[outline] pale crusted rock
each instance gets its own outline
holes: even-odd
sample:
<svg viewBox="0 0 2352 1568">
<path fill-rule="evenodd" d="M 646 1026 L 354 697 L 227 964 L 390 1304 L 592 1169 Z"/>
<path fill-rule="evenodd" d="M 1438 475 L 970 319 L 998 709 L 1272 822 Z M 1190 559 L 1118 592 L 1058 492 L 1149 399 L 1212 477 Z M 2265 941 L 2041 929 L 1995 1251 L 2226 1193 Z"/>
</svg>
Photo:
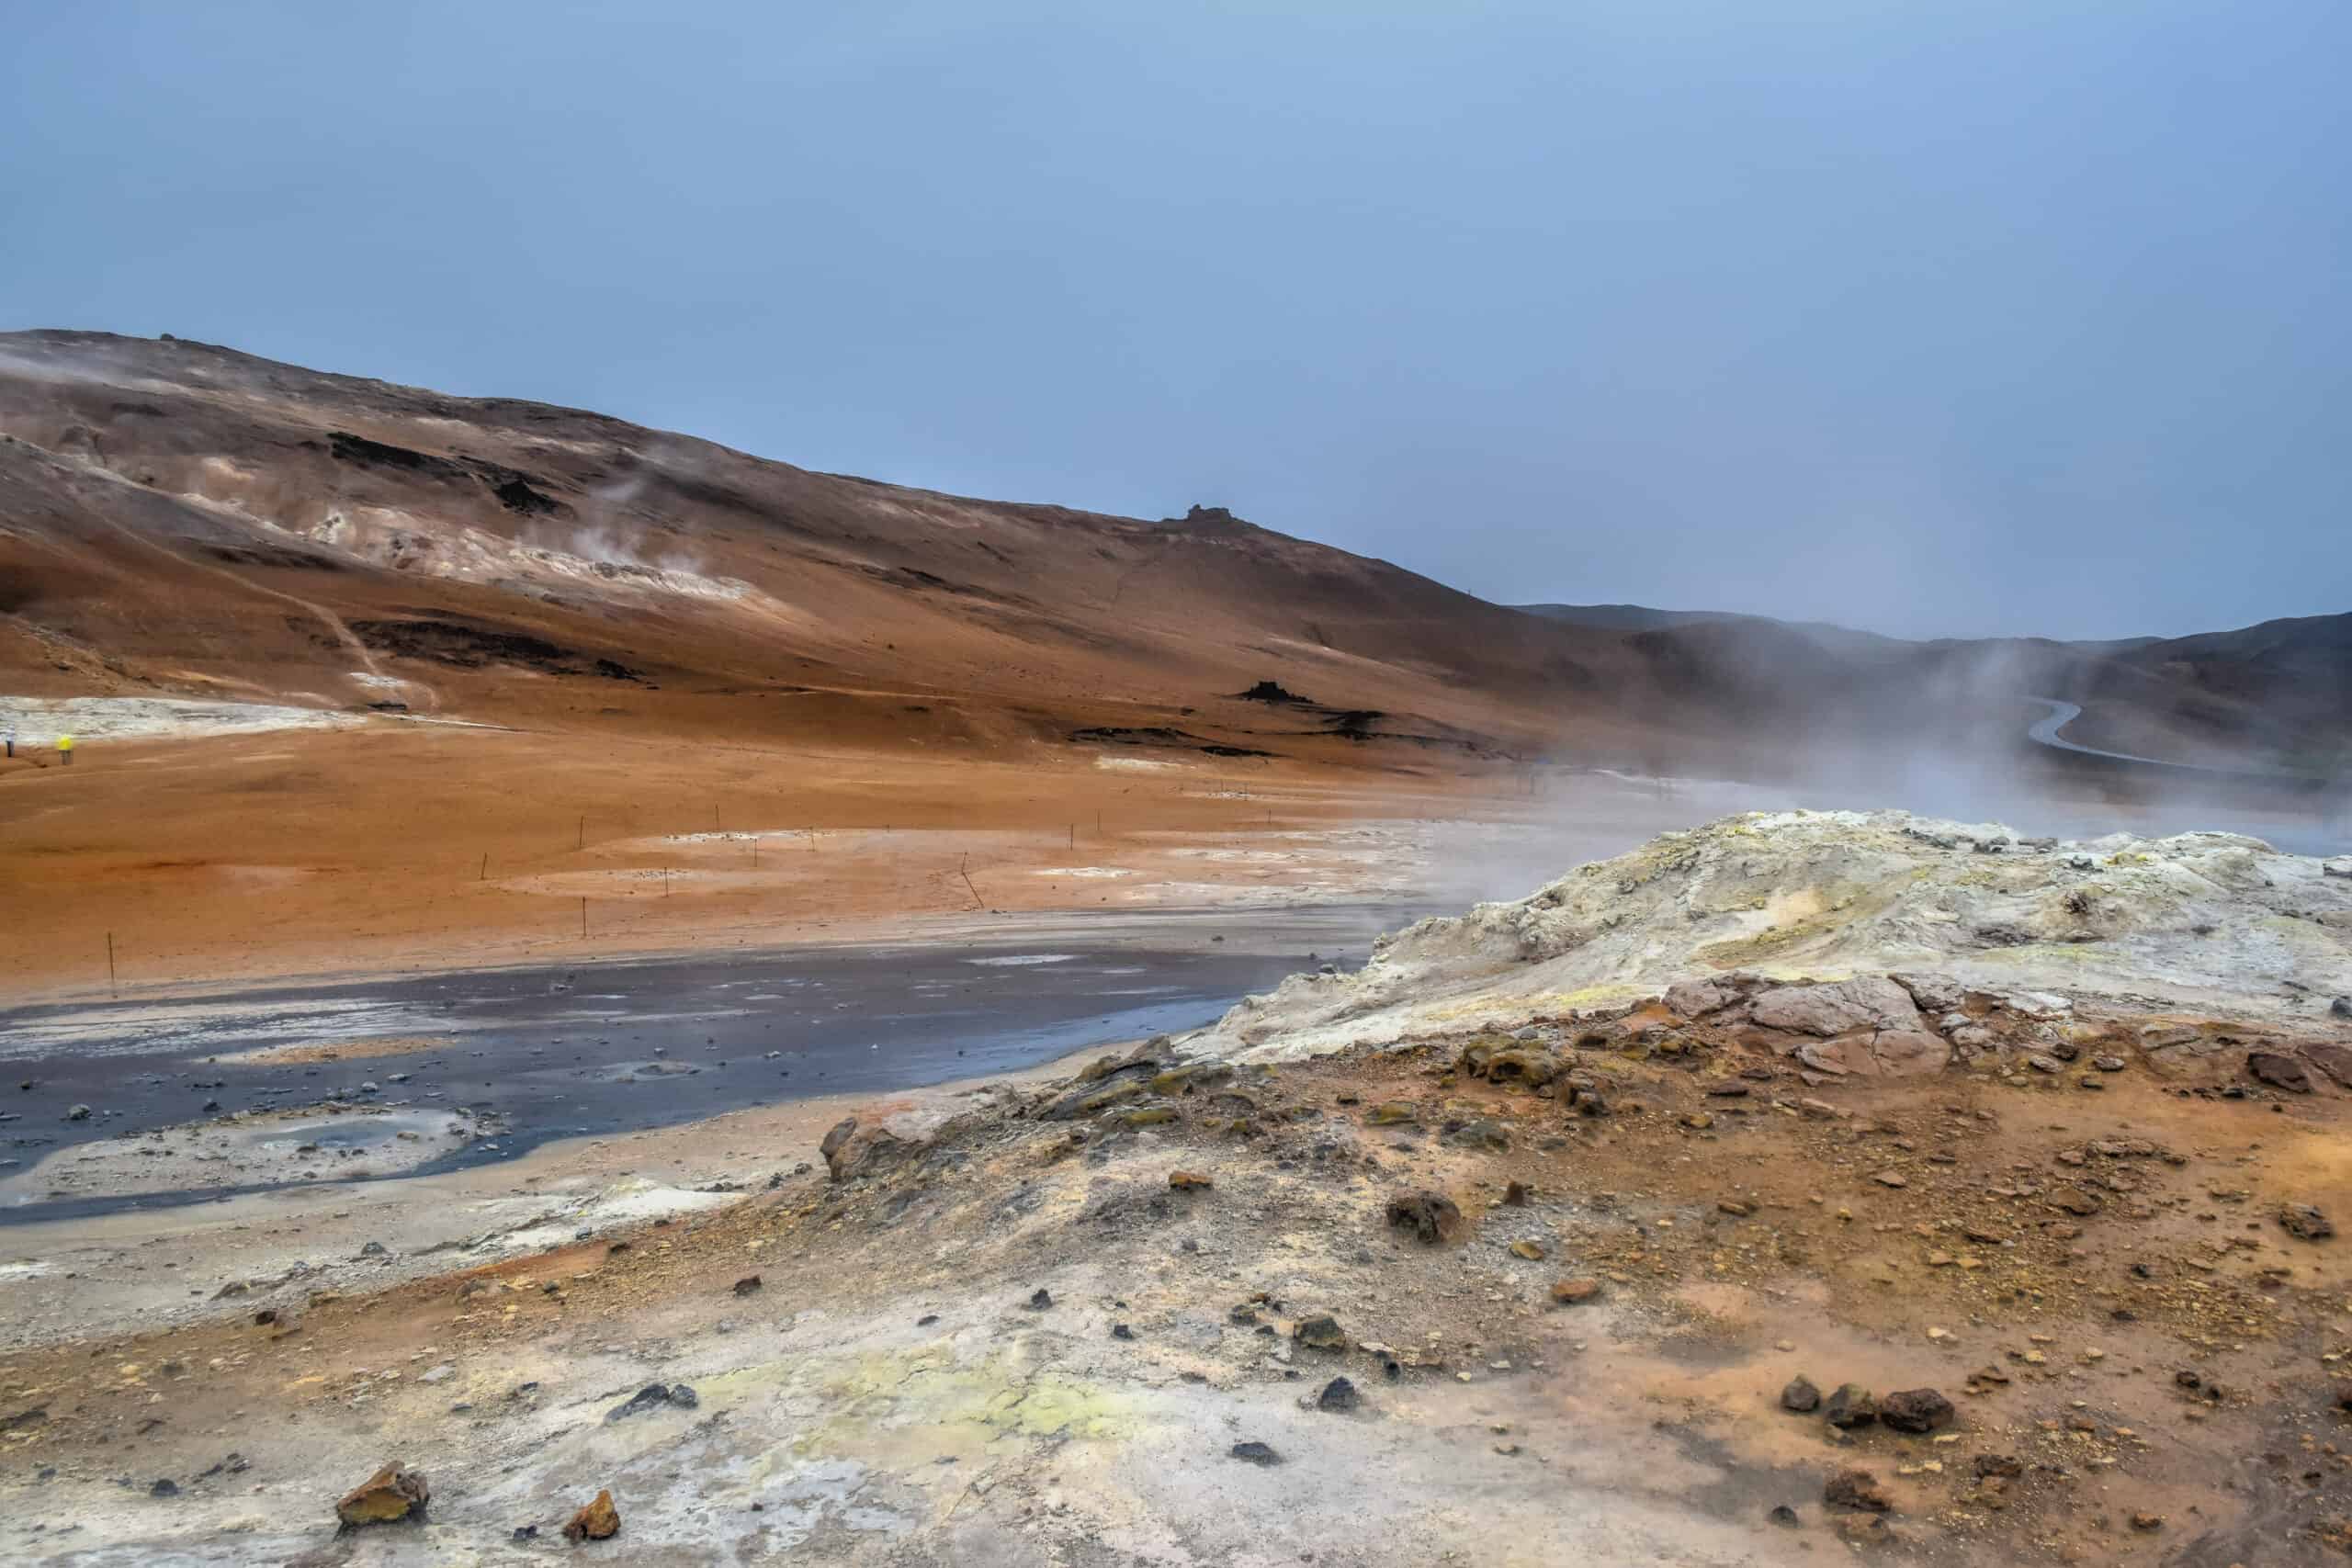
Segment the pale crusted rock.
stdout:
<svg viewBox="0 0 2352 1568">
<path fill-rule="evenodd" d="M 1686 1019 L 1699 1019 L 1729 1007 L 1740 999 L 1739 992 L 1711 981 L 1686 980 L 1668 987 L 1664 998 L 1666 1006 L 1679 1017 Z"/>
<path fill-rule="evenodd" d="M 1926 1026 L 1909 993 L 1884 976 L 1864 976 L 1822 985 L 1781 987 L 1762 992 L 1750 1002 L 1750 1016 L 1758 1025 L 1827 1038 L 1863 1030 L 1925 1032 Z"/>
<path fill-rule="evenodd" d="M 1949 975 L 1908 972 L 1893 974 L 1888 977 L 1910 995 L 1916 1006 L 1923 1011 L 1942 1013 L 1960 1009 L 1965 998 L 1968 989 L 1960 980 Z"/>
</svg>

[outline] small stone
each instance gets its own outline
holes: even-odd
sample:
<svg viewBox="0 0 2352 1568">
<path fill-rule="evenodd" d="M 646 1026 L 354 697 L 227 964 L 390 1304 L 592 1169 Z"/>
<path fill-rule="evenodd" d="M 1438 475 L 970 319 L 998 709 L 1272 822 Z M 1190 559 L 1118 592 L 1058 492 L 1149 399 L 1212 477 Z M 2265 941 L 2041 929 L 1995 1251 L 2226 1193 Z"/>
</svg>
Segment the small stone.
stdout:
<svg viewBox="0 0 2352 1568">
<path fill-rule="evenodd" d="M 1908 1187 L 1907 1178 L 1898 1171 L 1888 1169 L 1875 1173 L 1871 1179 L 1883 1186 L 1892 1189 L 1901 1189 Z"/>
<path fill-rule="evenodd" d="M 1874 1395 L 1859 1384 L 1849 1382 L 1838 1386 L 1824 1403 L 1822 1412 L 1828 1425 L 1846 1430 L 1877 1420 L 1878 1407 Z"/>
<path fill-rule="evenodd" d="M 1581 1304 L 1592 1301 L 1600 1295 L 1601 1289 L 1600 1281 L 1590 1278 L 1570 1278 L 1555 1281 L 1549 1292 L 1555 1304 L 1565 1305 Z"/>
<path fill-rule="evenodd" d="M 1111 1330 L 1111 1337 L 1121 1340 L 1132 1340 L 1136 1337 L 1128 1324 L 1118 1323 L 1114 1325 Z"/>
<path fill-rule="evenodd" d="M 1182 1169 L 1170 1172 L 1169 1185 L 1171 1190 L 1182 1191 L 1211 1189 L 1214 1184 L 1209 1177 Z"/>
<path fill-rule="evenodd" d="M 1271 1467 L 1283 1462 L 1280 1455 L 1267 1444 L 1260 1441 L 1245 1441 L 1232 1445 L 1228 1451 L 1230 1458 L 1261 1467 Z"/>
<path fill-rule="evenodd" d="M 2015 1479 L 2024 1474 L 2024 1461 L 2013 1453 L 1987 1453 L 1975 1456 L 1973 1464 L 1974 1474 L 1979 1478 Z"/>
<path fill-rule="evenodd" d="M 1035 1291 L 1029 1299 L 1023 1304 L 1026 1310 L 1042 1311 L 1051 1308 L 1054 1304 L 1053 1298 L 1046 1288 L 1040 1287 Z"/>
<path fill-rule="evenodd" d="M 2134 1512 L 2131 1517 L 2131 1525 L 2133 1529 L 2145 1532 L 2160 1530 L 2165 1522 L 2164 1517 L 2150 1512 Z"/>
<path fill-rule="evenodd" d="M 1508 1183 L 1502 1201 L 1505 1206 L 1525 1207 L 1529 1201 L 1530 1190 L 1520 1181 L 1512 1180 Z"/>
<path fill-rule="evenodd" d="M 1781 1392 L 1781 1404 L 1783 1408 L 1795 1413 L 1811 1413 L 1818 1409 L 1822 1401 L 1821 1391 L 1805 1377 L 1801 1375 L 1790 1381 Z"/>
<path fill-rule="evenodd" d="M 1894 1431 L 1917 1434 L 1932 1432 L 1949 1424 L 1955 1413 L 1952 1404 L 1935 1389 L 1922 1389 L 1892 1393 L 1880 1402 L 1880 1420 Z"/>
<path fill-rule="evenodd" d="M 1419 1240 L 1429 1246 L 1451 1240 L 1459 1231 L 1462 1217 L 1456 1205 L 1442 1194 L 1426 1190 L 1392 1196 L 1386 1206 L 1386 1220 L 1390 1226 L 1410 1230 Z"/>
<path fill-rule="evenodd" d="M 758 1273 L 737 1280 L 732 1287 L 732 1293 L 739 1297 L 744 1297 L 760 1292 L 763 1288 L 762 1277 Z"/>
<path fill-rule="evenodd" d="M 1444 1138 L 1447 1143 L 1456 1146 L 1498 1152 L 1506 1150 L 1510 1147 L 1509 1133 L 1498 1122 L 1489 1118 L 1481 1118 L 1447 1132 Z"/>
<path fill-rule="evenodd" d="M 1709 1130 L 1714 1126 L 1714 1119 L 1712 1113 L 1704 1111 L 1695 1111 L 1683 1114 L 1679 1120 L 1681 1126 L 1693 1130 Z"/>
<path fill-rule="evenodd" d="M 396 1461 L 382 1466 L 374 1475 L 345 1495 L 336 1506 L 336 1516 L 345 1529 L 423 1517 L 429 1500 L 429 1489 L 424 1476 Z"/>
<path fill-rule="evenodd" d="M 1332 1379 L 1317 1397 L 1317 1409 L 1328 1412 L 1344 1412 L 1355 1410 L 1361 1404 L 1361 1393 L 1348 1378 L 1342 1376 Z"/>
<path fill-rule="evenodd" d="M 1767 1517 L 1769 1522 L 1786 1528 L 1794 1528 L 1800 1524 L 1800 1517 L 1794 1509 L 1786 1505 L 1777 1505 L 1769 1511 Z"/>
<path fill-rule="evenodd" d="M 2110 1055 L 2101 1055 L 2094 1057 L 2092 1065 L 2098 1070 L 2104 1073 L 2113 1073 L 2124 1070 L 2127 1064 L 2123 1058 Z"/>
<path fill-rule="evenodd" d="M 2060 1188 L 2052 1193 L 2050 1201 L 2052 1206 L 2076 1217 L 2086 1217 L 2098 1213 L 2104 1205 L 2099 1198 L 2082 1188 L 2069 1186 Z"/>
<path fill-rule="evenodd" d="M 2278 1215 L 2278 1223 L 2290 1235 L 2300 1239 L 2316 1241 L 2332 1237 L 2335 1234 L 2333 1225 L 2320 1210 L 2313 1205 L 2290 1203 L 2282 1207 Z"/>
<path fill-rule="evenodd" d="M 76 1103 L 69 1108 L 64 1118 L 70 1122 L 79 1122 L 88 1120 L 93 1113 L 91 1107 L 87 1104 Z"/>
<path fill-rule="evenodd" d="M 1311 1349 L 1341 1350 L 1346 1348 L 1346 1337 L 1334 1317 L 1329 1314 L 1319 1314 L 1301 1320 L 1294 1328 L 1292 1337 L 1295 1343 Z"/>
<path fill-rule="evenodd" d="M 610 1493 L 602 1489 L 592 1502 L 579 1509 L 563 1528 L 564 1537 L 575 1543 L 587 1540 L 604 1540 L 613 1537 L 620 1529 L 620 1519 Z"/>
<path fill-rule="evenodd" d="M 1871 1472 L 1858 1467 L 1849 1467 L 1835 1472 L 1825 1484 L 1823 1495 L 1826 1505 L 1841 1509 L 1883 1513 L 1893 1506 L 1878 1480 Z"/>
<path fill-rule="evenodd" d="M 1543 1260 L 1546 1255 L 1542 1245 L 1532 1240 L 1521 1239 L 1510 1243 L 1510 1251 L 1516 1257 L 1529 1260 Z"/>
<path fill-rule="evenodd" d="M 180 1489 L 175 1482 L 168 1478 L 162 1478 L 154 1481 L 151 1485 L 149 1495 L 153 1497 L 161 1499 L 175 1497 L 179 1495 Z"/>
</svg>

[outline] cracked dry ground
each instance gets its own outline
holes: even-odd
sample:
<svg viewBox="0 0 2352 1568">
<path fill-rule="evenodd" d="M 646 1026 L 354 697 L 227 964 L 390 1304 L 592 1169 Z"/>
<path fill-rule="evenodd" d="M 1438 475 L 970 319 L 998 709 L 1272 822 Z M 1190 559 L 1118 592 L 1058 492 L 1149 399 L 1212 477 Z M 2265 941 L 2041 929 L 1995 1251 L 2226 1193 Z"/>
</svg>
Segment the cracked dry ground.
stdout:
<svg viewBox="0 0 2352 1568">
<path fill-rule="evenodd" d="M 2322 1074 L 2301 1094 L 2252 1079 L 2227 1022 L 2085 1019 L 2099 1043 L 2054 1075 L 2004 1049 L 1930 1077 L 1811 1087 L 1782 1059 L 1653 1008 L 1600 1027 L 1551 1021 L 1262 1069 L 1106 1059 L 1064 1087 L 963 1090 L 924 1131 L 865 1115 L 831 1155 L 730 1209 L 386 1292 L 128 1341 L 56 1346 L 0 1362 L 0 1547 L 13 1562 L 520 1562 L 574 1550 L 635 1563 L 1476 1563 L 1818 1562 L 1852 1550 L 1894 1562 L 2285 1563 L 2331 1560 L 2352 1538 L 2344 1239 L 2306 1239 L 2305 1206 L 2352 1218 L 2343 1098 Z M 334 1534 L 334 1498 L 392 1459 L 431 1478 L 425 1519 Z M 1910 1433 L 1783 1408 L 1796 1379 L 1913 1412 Z M 560 1526 L 607 1487 L 621 1522 L 612 1540 L 567 1546 Z M 1434 1242 L 1388 1221 L 1392 1199 L 1427 1192 L 1433 1219 Z M 692 1398 L 605 1414 L 651 1382 L 691 1384 Z"/>
</svg>

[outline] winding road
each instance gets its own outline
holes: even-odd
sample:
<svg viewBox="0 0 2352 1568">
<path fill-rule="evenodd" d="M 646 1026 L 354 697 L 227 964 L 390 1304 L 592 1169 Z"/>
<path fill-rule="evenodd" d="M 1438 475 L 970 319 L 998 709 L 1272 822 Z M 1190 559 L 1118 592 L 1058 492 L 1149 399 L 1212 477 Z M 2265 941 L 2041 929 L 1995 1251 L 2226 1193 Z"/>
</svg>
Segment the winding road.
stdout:
<svg viewBox="0 0 2352 1568">
<path fill-rule="evenodd" d="M 2063 738 L 2059 732 L 2083 711 L 2079 705 L 2045 697 L 2032 697 L 2026 699 L 2047 706 L 2051 712 L 2028 730 L 2030 740 L 2060 750 L 2086 755 L 2145 765 L 2226 774 L 2229 771 L 2112 751 L 2084 746 Z"/>
</svg>

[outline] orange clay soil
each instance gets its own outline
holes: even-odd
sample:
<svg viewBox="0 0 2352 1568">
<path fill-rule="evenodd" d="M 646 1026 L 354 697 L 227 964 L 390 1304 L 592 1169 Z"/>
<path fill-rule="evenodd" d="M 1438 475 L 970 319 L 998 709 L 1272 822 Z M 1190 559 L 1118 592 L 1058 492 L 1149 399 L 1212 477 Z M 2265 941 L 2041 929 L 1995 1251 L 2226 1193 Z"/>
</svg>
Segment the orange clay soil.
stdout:
<svg viewBox="0 0 2352 1568">
<path fill-rule="evenodd" d="M 143 987 L 278 976 L 505 963 L 877 936 L 998 911 L 1111 910 L 1355 898 L 1385 891 L 1378 845 L 1343 842 L 1351 825 L 1379 819 L 1494 817 L 1530 807 L 1518 774 L 1401 755 L 1378 762 L 1217 758 L 1139 748 L 939 746 L 866 750 L 513 731 L 379 721 L 365 728 L 89 746 L 74 769 L 16 765 L 0 783 L 0 993 L 21 997 L 105 986 L 110 932 L 120 985 Z"/>
</svg>

